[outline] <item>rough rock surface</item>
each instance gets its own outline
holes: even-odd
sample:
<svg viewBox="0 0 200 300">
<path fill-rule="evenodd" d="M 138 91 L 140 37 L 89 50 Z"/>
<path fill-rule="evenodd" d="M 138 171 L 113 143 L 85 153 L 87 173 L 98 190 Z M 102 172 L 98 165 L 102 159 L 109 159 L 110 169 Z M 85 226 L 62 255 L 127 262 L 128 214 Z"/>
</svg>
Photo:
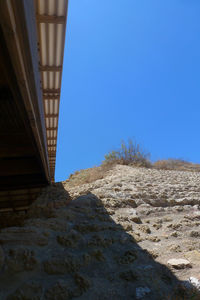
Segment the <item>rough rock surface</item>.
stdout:
<svg viewBox="0 0 200 300">
<path fill-rule="evenodd" d="M 88 299 L 95 300 L 111 299 L 115 300 L 128 299 L 161 300 L 174 299 L 200 299 L 200 295 L 192 298 L 190 292 L 197 293 L 200 288 L 199 280 L 200 256 L 200 212 L 199 208 L 200 200 L 200 173 L 152 170 L 119 165 L 108 172 L 107 177 L 88 184 L 71 187 L 69 181 L 47 188 L 31 207 L 27 215 L 21 224 L 14 226 L 12 217 L 12 227 L 1 228 L 0 235 L 0 300 L 64 300 L 71 299 L 84 300 Z M 171 259 L 182 262 L 187 260 L 190 268 L 177 268 L 169 267 L 168 263 Z"/>
</svg>

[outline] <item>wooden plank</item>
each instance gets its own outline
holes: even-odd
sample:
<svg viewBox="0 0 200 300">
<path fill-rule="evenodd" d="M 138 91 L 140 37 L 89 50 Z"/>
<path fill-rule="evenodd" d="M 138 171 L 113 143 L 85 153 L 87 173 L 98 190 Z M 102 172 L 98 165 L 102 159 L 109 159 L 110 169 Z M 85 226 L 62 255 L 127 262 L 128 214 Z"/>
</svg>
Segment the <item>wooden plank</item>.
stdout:
<svg viewBox="0 0 200 300">
<path fill-rule="evenodd" d="M 51 71 L 58 72 L 62 71 L 62 66 L 51 66 L 45 65 L 47 66 L 41 66 L 39 67 L 40 71 L 43 71 L 41 72 L 46 71 Z"/>
<path fill-rule="evenodd" d="M 52 118 L 57 117 L 58 117 L 58 114 L 45 114 L 45 118 L 47 118 L 54 117 Z"/>
<path fill-rule="evenodd" d="M 36 17 L 38 22 L 41 23 L 48 23 L 61 24 L 65 24 L 66 20 L 66 17 L 64 16 L 47 15 L 40 15 L 38 13 Z"/>
<path fill-rule="evenodd" d="M 57 140 L 57 137 L 52 137 L 50 138 L 51 137 L 47 138 L 47 141 L 53 141 Z"/>
<path fill-rule="evenodd" d="M 57 130 L 58 129 L 57 125 L 56 127 L 49 127 L 45 128 L 48 130 L 46 131 L 51 130 Z"/>
<path fill-rule="evenodd" d="M 60 97 L 60 95 L 44 95 L 43 98 L 45 100 L 50 100 L 48 99 L 53 100 L 58 100 Z"/>
<path fill-rule="evenodd" d="M 60 89 L 43 89 L 43 94 L 60 94 Z"/>
</svg>

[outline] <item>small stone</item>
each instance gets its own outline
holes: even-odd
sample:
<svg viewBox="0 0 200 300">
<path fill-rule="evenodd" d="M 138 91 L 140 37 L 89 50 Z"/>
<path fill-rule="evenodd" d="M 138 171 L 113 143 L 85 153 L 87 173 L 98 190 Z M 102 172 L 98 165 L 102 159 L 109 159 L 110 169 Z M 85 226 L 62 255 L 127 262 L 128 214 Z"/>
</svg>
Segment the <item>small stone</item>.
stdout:
<svg viewBox="0 0 200 300">
<path fill-rule="evenodd" d="M 148 235 L 147 240 L 154 242 L 159 242 L 160 240 L 161 239 L 156 236 L 149 236 Z"/>
<path fill-rule="evenodd" d="M 153 227 L 157 230 L 159 230 L 162 226 L 162 224 L 153 224 Z"/>
<path fill-rule="evenodd" d="M 157 251 L 153 249 L 152 250 L 148 250 L 149 254 L 153 257 L 152 258 L 156 259 L 159 255 L 158 251 Z"/>
<path fill-rule="evenodd" d="M 198 231 L 191 231 L 189 235 L 191 236 L 189 237 L 195 237 L 196 238 L 200 237 L 200 232 Z"/>
<path fill-rule="evenodd" d="M 192 267 L 189 261 L 185 259 L 170 259 L 169 261 L 168 259 L 168 263 L 167 261 L 168 265 L 169 265 L 174 268 L 177 269 L 191 268 Z"/>
<path fill-rule="evenodd" d="M 126 223 L 122 223 L 122 225 L 125 231 L 131 231 L 132 229 L 132 224 L 131 224 L 127 222 Z"/>
<path fill-rule="evenodd" d="M 170 236 L 174 237 L 178 237 L 178 233 L 175 231 L 173 232 L 172 232 Z"/>
<path fill-rule="evenodd" d="M 168 247 L 168 248 L 170 251 L 177 252 L 181 252 L 181 249 L 179 245 L 177 245 L 173 244 Z"/>
<path fill-rule="evenodd" d="M 137 226 L 138 230 L 140 230 L 145 233 L 150 234 L 151 232 L 151 231 L 148 225 L 147 225 L 141 224 L 143 225 L 138 225 L 138 228 Z"/>
</svg>

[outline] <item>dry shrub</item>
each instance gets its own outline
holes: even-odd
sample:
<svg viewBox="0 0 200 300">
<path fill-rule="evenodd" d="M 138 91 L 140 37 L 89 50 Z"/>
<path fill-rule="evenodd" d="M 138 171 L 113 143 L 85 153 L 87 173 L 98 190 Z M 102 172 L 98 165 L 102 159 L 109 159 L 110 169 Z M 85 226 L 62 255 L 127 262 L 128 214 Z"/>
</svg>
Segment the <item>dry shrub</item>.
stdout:
<svg viewBox="0 0 200 300">
<path fill-rule="evenodd" d="M 107 174 L 107 173 L 113 166 L 112 162 L 107 164 L 103 164 L 100 166 L 77 171 L 73 174 L 70 175 L 69 179 L 65 181 L 65 186 L 77 186 L 79 185 L 93 182 L 99 179 L 103 179 Z"/>
<path fill-rule="evenodd" d="M 183 159 L 169 159 L 165 160 L 160 160 L 156 161 L 153 165 L 153 167 L 157 169 L 168 170 L 186 171 L 195 172 L 200 172 L 200 164 L 196 164 L 182 160 Z"/>
<path fill-rule="evenodd" d="M 105 157 L 103 164 L 110 164 L 108 163 L 117 164 L 128 165 L 140 167 L 147 167 L 147 168 L 151 167 L 151 164 L 149 160 L 150 154 L 143 149 L 140 144 L 139 144 L 135 141 L 133 142 L 130 138 L 127 144 L 123 141 L 121 142 L 121 146 L 119 150 L 115 150 L 108 153 Z"/>
</svg>

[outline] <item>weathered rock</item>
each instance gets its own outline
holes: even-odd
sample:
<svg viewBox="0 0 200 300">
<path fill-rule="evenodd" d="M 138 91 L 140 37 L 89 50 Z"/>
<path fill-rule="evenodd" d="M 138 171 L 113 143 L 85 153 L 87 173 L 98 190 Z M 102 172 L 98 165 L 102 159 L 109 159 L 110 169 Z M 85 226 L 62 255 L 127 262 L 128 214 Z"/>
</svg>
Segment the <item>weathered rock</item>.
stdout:
<svg viewBox="0 0 200 300">
<path fill-rule="evenodd" d="M 151 290 L 147 287 L 140 287 L 136 288 L 136 299 L 141 299 L 145 296 L 151 292 Z"/>
<path fill-rule="evenodd" d="M 133 270 L 127 270 L 129 271 L 121 272 L 119 275 L 119 277 L 124 280 L 127 281 L 134 282 L 138 279 L 138 275 L 135 271 L 134 273 Z"/>
<path fill-rule="evenodd" d="M 184 255 L 185 258 L 189 261 L 196 266 L 200 266 L 200 252 L 196 250 L 194 250 L 192 251 L 186 252 Z"/>
<path fill-rule="evenodd" d="M 91 286 L 91 282 L 90 281 L 86 276 L 79 273 L 76 273 L 74 276 L 75 281 L 77 285 L 81 291 L 82 292 L 86 292 L 89 288 Z"/>
<path fill-rule="evenodd" d="M 46 290 L 44 299 L 47 300 L 67 300 L 72 299 L 73 295 L 73 292 L 68 281 L 59 279 L 53 286 L 51 286 Z"/>
<path fill-rule="evenodd" d="M 14 273 L 26 271 L 31 271 L 35 269 L 38 264 L 38 260 L 36 259 L 35 254 L 33 250 L 26 249 L 18 247 L 19 248 L 14 248 L 9 250 L 7 256 L 6 254 L 6 259 L 5 261 L 6 265 L 6 269 Z"/>
<path fill-rule="evenodd" d="M 68 247 L 76 247 L 78 244 L 82 239 L 82 238 L 81 234 L 76 231 L 72 229 L 71 231 L 65 234 L 61 234 L 57 236 L 57 242 L 63 246 Z"/>
<path fill-rule="evenodd" d="M 138 299 L 159 300 L 167 298 L 175 299 L 173 292 L 178 282 L 178 278 L 184 279 L 193 276 L 198 280 L 200 243 L 198 238 L 200 221 L 199 216 L 199 206 L 193 204 L 200 203 L 200 173 L 165 171 L 151 169 L 135 168 L 128 166 L 116 166 L 109 171 L 105 178 L 77 186 L 70 187 L 70 179 L 67 183 L 72 200 L 62 186 L 58 187 L 48 187 L 32 206 L 19 227 L 3 229 L 0 233 L 0 239 L 2 246 L 2 255 L 0 247 L 0 299 L 25 300 L 99 299 L 104 300 L 117 299 Z M 166 263 L 175 251 L 174 256 L 180 255 L 180 250 L 187 263 L 182 260 L 165 267 Z M 172 272 L 171 268 L 178 268 Z M 189 281 L 189 288 L 193 287 Z M 34 278 L 31 284 L 30 278 Z"/>
<path fill-rule="evenodd" d="M 190 267 L 192 267 L 190 262 L 188 260 L 184 259 L 170 259 L 170 261 L 169 259 L 167 263 L 169 263 L 167 264 L 176 269 L 192 268 Z"/>
<path fill-rule="evenodd" d="M 190 232 L 190 237 L 195 237 L 196 238 L 200 237 L 200 231 L 196 231 L 194 230 Z"/>
<path fill-rule="evenodd" d="M 83 195 L 78 197 L 74 200 L 70 202 L 70 206 L 77 207 L 87 207 L 85 208 L 92 207 L 98 207 L 100 205 L 100 201 L 94 194 L 90 193 L 86 194 L 88 195 Z"/>
<path fill-rule="evenodd" d="M 64 274 L 70 272 L 74 272 L 79 270 L 81 266 L 79 259 L 80 258 L 74 257 L 68 254 L 67 257 L 59 257 L 52 258 L 48 260 L 44 261 L 43 265 L 44 267 L 44 271 L 48 274 L 52 275 L 57 274 Z"/>
<path fill-rule="evenodd" d="M 125 252 L 121 257 L 117 258 L 118 263 L 121 264 L 130 264 L 134 262 L 137 258 L 137 255 L 135 251 L 129 250 Z"/>
<path fill-rule="evenodd" d="M 137 229 L 147 234 L 150 234 L 151 232 L 150 227 L 148 225 L 142 224 L 140 225 L 139 226 L 138 224 Z"/>
<path fill-rule="evenodd" d="M 11 228 L 4 229 L 1 231 L 0 236 L 0 242 L 1 244 L 12 245 L 18 244 L 27 245 L 33 245 L 44 246 L 48 244 L 48 238 L 43 233 L 36 229 L 31 227 L 9 227 Z"/>
<path fill-rule="evenodd" d="M 30 282 L 22 283 L 24 284 L 13 293 L 9 296 L 8 295 L 7 300 L 28 300 L 40 300 L 43 298 L 44 288 L 40 282 L 34 281 L 28 281 Z"/>
</svg>

